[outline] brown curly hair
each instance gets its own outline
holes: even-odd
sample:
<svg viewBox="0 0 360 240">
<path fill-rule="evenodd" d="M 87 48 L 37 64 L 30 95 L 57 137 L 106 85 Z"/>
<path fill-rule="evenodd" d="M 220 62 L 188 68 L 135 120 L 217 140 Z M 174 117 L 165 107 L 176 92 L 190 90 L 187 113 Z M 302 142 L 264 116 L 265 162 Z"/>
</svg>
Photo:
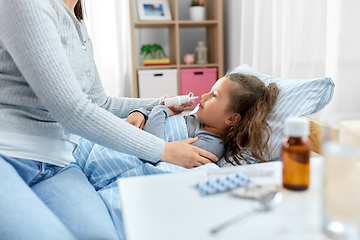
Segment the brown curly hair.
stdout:
<svg viewBox="0 0 360 240">
<path fill-rule="evenodd" d="M 244 160 L 248 163 L 251 163 L 242 155 L 242 151 L 250 152 L 252 156 L 262 162 L 266 161 L 264 157 L 265 155 L 269 155 L 268 142 L 270 137 L 271 129 L 266 120 L 267 117 L 271 111 L 279 93 L 278 87 L 275 83 L 271 83 L 266 87 L 264 83 L 258 78 L 254 76 L 237 73 L 227 73 L 224 77 L 238 84 L 237 87 L 233 88 L 230 94 L 230 104 L 228 110 L 234 112 L 241 114 L 241 120 L 238 124 L 231 127 L 227 135 L 224 139 L 225 148 L 224 157 L 226 161 L 234 165 L 234 163 L 229 159 L 229 155 L 238 165 L 242 165 L 239 160 Z"/>
</svg>

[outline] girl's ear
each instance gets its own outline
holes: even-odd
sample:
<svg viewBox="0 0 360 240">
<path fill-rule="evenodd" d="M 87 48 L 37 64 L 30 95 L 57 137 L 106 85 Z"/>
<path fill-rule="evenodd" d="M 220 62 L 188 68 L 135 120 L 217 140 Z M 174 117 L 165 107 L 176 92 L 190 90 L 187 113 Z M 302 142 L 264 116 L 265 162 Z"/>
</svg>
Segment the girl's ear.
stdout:
<svg viewBox="0 0 360 240">
<path fill-rule="evenodd" d="M 233 126 L 237 124 L 241 121 L 241 115 L 238 113 L 234 113 L 228 117 L 225 121 L 225 124 L 229 126 Z"/>
</svg>

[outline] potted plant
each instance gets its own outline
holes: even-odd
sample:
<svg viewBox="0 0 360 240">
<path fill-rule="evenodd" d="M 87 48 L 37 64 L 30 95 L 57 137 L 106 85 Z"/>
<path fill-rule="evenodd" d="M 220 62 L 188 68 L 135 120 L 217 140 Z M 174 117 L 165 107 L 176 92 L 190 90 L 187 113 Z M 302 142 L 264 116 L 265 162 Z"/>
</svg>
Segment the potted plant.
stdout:
<svg viewBox="0 0 360 240">
<path fill-rule="evenodd" d="M 190 19 L 193 21 L 204 21 L 206 18 L 205 4 L 205 0 L 192 0 L 190 10 Z"/>
<path fill-rule="evenodd" d="M 170 61 L 167 57 L 161 45 L 157 44 L 153 44 L 153 45 L 148 44 L 142 46 L 141 49 L 140 55 L 143 55 L 143 61 L 145 66 L 160 65 L 169 65 L 170 63 Z M 149 54 L 150 58 L 151 59 L 146 59 Z M 161 58 L 164 57 L 165 57 L 165 59 Z"/>
</svg>

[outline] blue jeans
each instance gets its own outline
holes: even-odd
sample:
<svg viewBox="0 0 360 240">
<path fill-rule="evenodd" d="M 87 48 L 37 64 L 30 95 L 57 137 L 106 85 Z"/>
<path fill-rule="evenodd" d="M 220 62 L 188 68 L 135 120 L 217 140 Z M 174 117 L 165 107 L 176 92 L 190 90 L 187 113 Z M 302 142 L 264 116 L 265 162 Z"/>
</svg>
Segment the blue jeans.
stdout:
<svg viewBox="0 0 360 240">
<path fill-rule="evenodd" d="M 79 239 L 119 239 L 109 213 L 104 203 L 98 194 L 88 181 L 80 168 L 76 164 L 71 164 L 63 168 L 49 164 L 30 160 L 13 158 L 5 156 L 0 154 L 0 239 L 25 239 L 29 240 L 34 239 L 62 239 L 66 240 Z"/>
</svg>

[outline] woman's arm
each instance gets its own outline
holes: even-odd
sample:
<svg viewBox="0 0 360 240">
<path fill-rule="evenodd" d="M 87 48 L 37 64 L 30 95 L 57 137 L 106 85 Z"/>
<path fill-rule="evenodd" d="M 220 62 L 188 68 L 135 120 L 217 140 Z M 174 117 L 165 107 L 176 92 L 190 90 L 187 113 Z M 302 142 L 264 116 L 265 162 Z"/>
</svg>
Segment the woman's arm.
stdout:
<svg viewBox="0 0 360 240">
<path fill-rule="evenodd" d="M 162 97 L 156 98 L 138 98 L 116 97 L 110 97 L 106 95 L 99 77 L 97 77 L 91 89 L 88 94 L 92 101 L 101 107 L 121 118 L 127 118 L 130 113 L 134 111 L 134 109 L 143 108 L 149 106 L 155 106 L 160 104 L 162 100 Z"/>
<path fill-rule="evenodd" d="M 190 156 L 192 161 L 202 161 L 202 156 L 187 144 L 181 144 L 182 150 L 188 153 L 179 152 L 176 156 L 169 154 L 169 149 L 163 140 L 134 127 L 118 117 L 95 104 L 83 90 L 74 72 L 83 63 L 81 57 L 70 54 L 77 53 L 83 47 L 76 35 L 69 46 L 76 47 L 65 52 L 63 40 L 58 32 L 72 29 L 76 26 L 63 24 L 63 16 L 59 12 L 64 11 L 61 6 L 62 2 L 38 0 L 0 0 L 0 21 L 1 25 L 0 34 L 0 41 L 14 61 L 26 82 L 44 107 L 58 123 L 71 133 L 76 134 L 109 148 L 152 161 L 156 161 L 162 158 L 166 161 L 171 161 L 180 157 L 181 161 L 177 161 L 179 165 L 188 165 L 185 157 Z M 69 62 L 77 58 L 79 62 Z M 84 78 L 89 77 L 84 70 Z M 176 144 L 172 144 L 172 148 L 176 148 Z"/>
<path fill-rule="evenodd" d="M 28 84 L 45 109 L 49 112 L 54 120 L 59 123 L 70 133 L 76 134 L 107 147 L 143 158 L 156 161 L 160 159 L 165 149 L 164 141 L 134 127 L 94 103 L 83 90 L 79 82 L 83 79 L 77 79 L 74 71 L 87 61 L 85 51 L 83 55 L 84 59 L 71 53 L 82 53 L 82 44 L 79 37 L 75 35 L 73 39 L 66 39 L 72 42 L 64 46 L 59 31 L 74 31 L 75 25 L 64 25 L 63 21 L 61 1 L 29 0 L 25 1 L 15 0 L 0 0 L 0 20 L 1 24 L 0 41 L 14 61 L 17 67 Z M 78 65 L 71 64 L 74 59 L 79 59 Z M 90 74 L 94 74 L 93 66 L 89 65 Z M 65 47 L 76 47 L 69 50 L 65 52 Z M 87 75 L 85 70 L 83 78 L 92 77 Z"/>
</svg>

